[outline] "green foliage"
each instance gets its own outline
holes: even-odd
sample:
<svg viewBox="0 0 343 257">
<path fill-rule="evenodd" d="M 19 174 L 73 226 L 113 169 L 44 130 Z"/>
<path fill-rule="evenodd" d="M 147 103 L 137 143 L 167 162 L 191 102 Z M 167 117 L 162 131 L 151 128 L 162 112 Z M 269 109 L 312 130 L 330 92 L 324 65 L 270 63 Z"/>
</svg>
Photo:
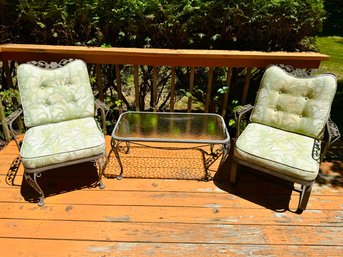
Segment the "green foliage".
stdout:
<svg viewBox="0 0 343 257">
<path fill-rule="evenodd" d="M 332 118 L 342 132 L 343 124 L 343 117 L 342 113 L 343 107 L 343 54 L 342 56 L 343 50 L 343 37 L 339 37 L 335 36 L 333 37 L 317 37 L 317 45 L 318 49 L 321 53 L 326 54 L 330 56 L 330 60 L 328 61 L 321 62 L 320 69 L 321 72 L 330 72 L 335 74 L 337 78 L 337 91 L 332 105 L 331 112 Z"/>
<path fill-rule="evenodd" d="M 15 89 L 9 89 L 0 92 L 0 98 L 4 107 L 4 111 L 6 116 L 10 115 L 18 106 L 18 103 L 20 103 L 19 91 Z"/>
<path fill-rule="evenodd" d="M 216 91 L 221 94 L 225 94 L 225 93 L 229 92 L 229 87 L 225 86 L 224 86 L 220 88 Z"/>
<path fill-rule="evenodd" d="M 9 89 L 7 90 L 2 90 L 0 93 L 0 100 L 2 105 L 1 108 L 3 108 L 4 113 L 6 117 L 11 114 L 11 113 L 17 109 L 20 102 L 19 91 L 15 89 Z M 4 140 L 5 139 L 5 135 L 3 126 L 2 125 L 0 121 L 0 141 Z"/>
<path fill-rule="evenodd" d="M 279 50 L 290 51 L 308 49 L 306 38 L 320 32 L 325 15 L 323 0 L 271 0 L 158 0 L 64 0 L 19 0 L 15 11 L 12 10 L 14 5 L 2 4 L 1 8 L 11 9 L 11 21 L 4 22 L 6 30 L 15 35 L 14 42 L 19 43 L 68 44 L 75 45 L 103 45 L 133 47 L 217 49 L 260 50 L 266 51 Z M 6 41 L 1 37 L 1 42 Z"/>
<path fill-rule="evenodd" d="M 333 73 L 337 76 L 337 80 L 343 82 L 343 37 L 339 37 L 335 36 L 331 37 L 319 37 L 316 39 L 317 47 L 320 53 L 326 54 L 330 56 L 330 60 L 321 62 L 321 64 L 320 69 L 324 71 Z"/>
<path fill-rule="evenodd" d="M 232 114 L 235 113 L 238 109 L 239 108 L 243 106 L 239 104 L 238 100 L 232 100 L 230 105 L 230 109 Z M 236 120 L 233 116 L 233 114 L 232 117 L 229 119 L 228 124 L 229 127 L 236 126 Z"/>
</svg>

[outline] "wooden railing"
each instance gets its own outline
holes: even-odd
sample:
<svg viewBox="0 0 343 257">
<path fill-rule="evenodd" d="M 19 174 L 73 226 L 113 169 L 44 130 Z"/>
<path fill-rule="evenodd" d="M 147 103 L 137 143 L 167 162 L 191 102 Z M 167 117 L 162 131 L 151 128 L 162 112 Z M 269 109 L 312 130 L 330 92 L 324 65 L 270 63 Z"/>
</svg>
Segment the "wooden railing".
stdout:
<svg viewBox="0 0 343 257">
<path fill-rule="evenodd" d="M 153 67 L 153 77 L 152 100 L 154 104 L 153 109 L 156 112 L 158 79 L 157 66 L 170 67 L 171 72 L 170 85 L 170 93 L 169 110 L 174 112 L 175 98 L 175 90 L 176 78 L 175 67 L 190 67 L 189 80 L 189 92 L 192 93 L 194 84 L 195 70 L 196 67 L 208 67 L 208 81 L 205 99 L 204 112 L 208 112 L 212 97 L 212 82 L 214 69 L 220 67 L 226 69 L 226 78 L 225 83 L 229 86 L 231 82 L 233 68 L 246 68 L 245 78 L 242 92 L 241 101 L 244 105 L 247 99 L 252 69 L 257 68 L 264 68 L 271 64 L 281 64 L 290 65 L 296 68 L 318 68 L 321 61 L 329 59 L 329 56 L 312 52 L 268 52 L 240 51 L 216 50 L 194 50 L 172 49 L 126 48 L 110 48 L 75 46 L 64 46 L 17 44 L 5 44 L 0 46 L 0 55 L 7 83 L 12 84 L 12 80 L 8 63 L 12 60 L 20 62 L 45 60 L 43 61 L 59 61 L 62 59 L 77 58 L 81 59 L 90 64 L 96 64 L 96 75 L 100 100 L 104 99 L 105 92 L 103 92 L 102 85 L 101 64 L 115 64 L 116 83 L 119 101 L 122 97 L 122 86 L 120 78 L 120 65 L 132 65 L 134 70 L 133 75 L 134 79 L 135 97 L 135 108 L 139 111 L 139 74 L 138 70 L 141 65 Z M 229 92 L 226 92 L 223 98 L 221 113 L 224 117 L 227 110 Z M 192 111 L 192 95 L 188 97 L 187 111 Z"/>
</svg>

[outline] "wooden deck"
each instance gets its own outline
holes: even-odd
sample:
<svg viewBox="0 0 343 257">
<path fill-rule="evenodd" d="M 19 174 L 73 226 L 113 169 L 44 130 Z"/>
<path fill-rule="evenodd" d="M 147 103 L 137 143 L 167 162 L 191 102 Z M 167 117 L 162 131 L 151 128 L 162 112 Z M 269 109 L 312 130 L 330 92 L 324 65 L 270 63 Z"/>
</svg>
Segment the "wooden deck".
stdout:
<svg viewBox="0 0 343 257">
<path fill-rule="evenodd" d="M 224 181 L 218 182 L 228 174 L 228 162 L 216 173 L 220 179 L 207 182 L 194 180 L 148 179 L 125 178 L 121 180 L 104 178 L 106 189 L 86 188 L 95 179 L 96 171 L 92 165 L 84 164 L 57 171 L 46 172 L 41 179 L 49 186 L 45 189 L 51 196 L 47 197 L 45 206 L 40 208 L 29 200 L 34 198 L 34 193 L 22 179 L 22 165 L 11 181 L 8 176 L 8 170 L 18 154 L 15 144 L 12 142 L 0 152 L 0 240 L 1 256 L 140 256 L 195 256 L 199 257 L 226 256 L 343 256 L 343 186 L 315 185 L 306 211 L 299 215 L 285 209 L 290 205 L 290 209 L 295 209 L 298 198 L 297 193 L 292 192 L 289 185 L 277 180 L 260 176 L 249 170 L 241 169 L 242 174 L 236 187 L 232 188 Z M 217 170 L 215 165 L 211 171 Z"/>
</svg>

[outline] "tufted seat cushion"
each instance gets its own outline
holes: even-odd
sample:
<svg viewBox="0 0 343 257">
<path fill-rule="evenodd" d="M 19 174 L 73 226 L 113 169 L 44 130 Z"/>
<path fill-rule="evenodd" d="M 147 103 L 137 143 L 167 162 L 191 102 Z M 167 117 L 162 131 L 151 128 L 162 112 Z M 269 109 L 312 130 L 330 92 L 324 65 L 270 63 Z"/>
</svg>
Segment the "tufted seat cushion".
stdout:
<svg viewBox="0 0 343 257">
<path fill-rule="evenodd" d="M 310 137 L 304 136 L 294 133 L 255 123 L 250 123 L 242 133 L 237 140 L 234 154 L 236 158 L 276 172 L 285 175 L 304 181 L 311 181 L 315 179 L 319 170 L 319 161 L 320 145 L 319 141 Z"/>
<path fill-rule="evenodd" d="M 105 152 L 105 140 L 103 134 L 99 129 L 93 117 L 85 118 L 38 126 L 30 128 L 26 133 L 20 152 L 20 153 L 24 167 L 28 169 L 33 169 L 70 161 L 78 160 L 104 154 Z"/>
<path fill-rule="evenodd" d="M 21 64 L 18 68 L 18 83 L 24 115 L 24 122 L 27 127 L 31 127 L 39 125 L 53 123 L 75 119 L 94 116 L 94 98 L 91 86 L 89 80 L 89 76 L 86 64 L 81 60 L 75 60 L 62 67 L 53 69 L 46 69 L 35 66 L 31 64 Z"/>
<path fill-rule="evenodd" d="M 293 76 L 277 66 L 271 66 L 266 70 L 262 79 L 260 88 L 255 101 L 255 107 L 250 118 L 251 122 L 263 124 L 288 131 L 308 136 L 319 139 L 322 138 L 325 125 L 328 119 L 332 103 L 336 90 L 336 79 L 334 75 L 330 74 L 324 74 L 317 76 L 303 78 Z"/>
</svg>

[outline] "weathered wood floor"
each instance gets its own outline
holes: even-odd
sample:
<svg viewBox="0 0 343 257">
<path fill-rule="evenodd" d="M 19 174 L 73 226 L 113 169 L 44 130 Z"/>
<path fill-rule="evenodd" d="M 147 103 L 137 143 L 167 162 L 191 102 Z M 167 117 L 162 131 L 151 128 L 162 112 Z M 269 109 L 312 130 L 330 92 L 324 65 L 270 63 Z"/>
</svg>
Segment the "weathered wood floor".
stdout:
<svg viewBox="0 0 343 257">
<path fill-rule="evenodd" d="M 124 178 L 124 180 L 104 179 L 106 187 L 103 191 L 98 188 L 86 188 L 94 179 L 96 171 L 91 164 L 79 165 L 57 171 L 46 172 L 41 179 L 47 184 L 47 190 L 50 195 L 46 200 L 46 206 L 40 207 L 30 201 L 35 195 L 22 179 L 23 170 L 21 165 L 13 180 L 8 177 L 8 170 L 18 154 L 13 142 L 0 152 L 0 256 L 138 256 L 195 256 L 199 257 L 228 256 L 343 256 L 343 188 L 329 185 L 321 186 L 317 184 L 313 190 L 307 210 L 300 215 L 293 213 L 299 196 L 296 192 L 292 193 L 289 185 L 273 179 L 259 176 L 243 168 L 238 185 L 232 189 L 226 182 L 186 180 Z M 218 173 L 222 179 L 228 171 L 227 164 Z M 289 204 L 291 210 L 287 210 Z"/>
</svg>

